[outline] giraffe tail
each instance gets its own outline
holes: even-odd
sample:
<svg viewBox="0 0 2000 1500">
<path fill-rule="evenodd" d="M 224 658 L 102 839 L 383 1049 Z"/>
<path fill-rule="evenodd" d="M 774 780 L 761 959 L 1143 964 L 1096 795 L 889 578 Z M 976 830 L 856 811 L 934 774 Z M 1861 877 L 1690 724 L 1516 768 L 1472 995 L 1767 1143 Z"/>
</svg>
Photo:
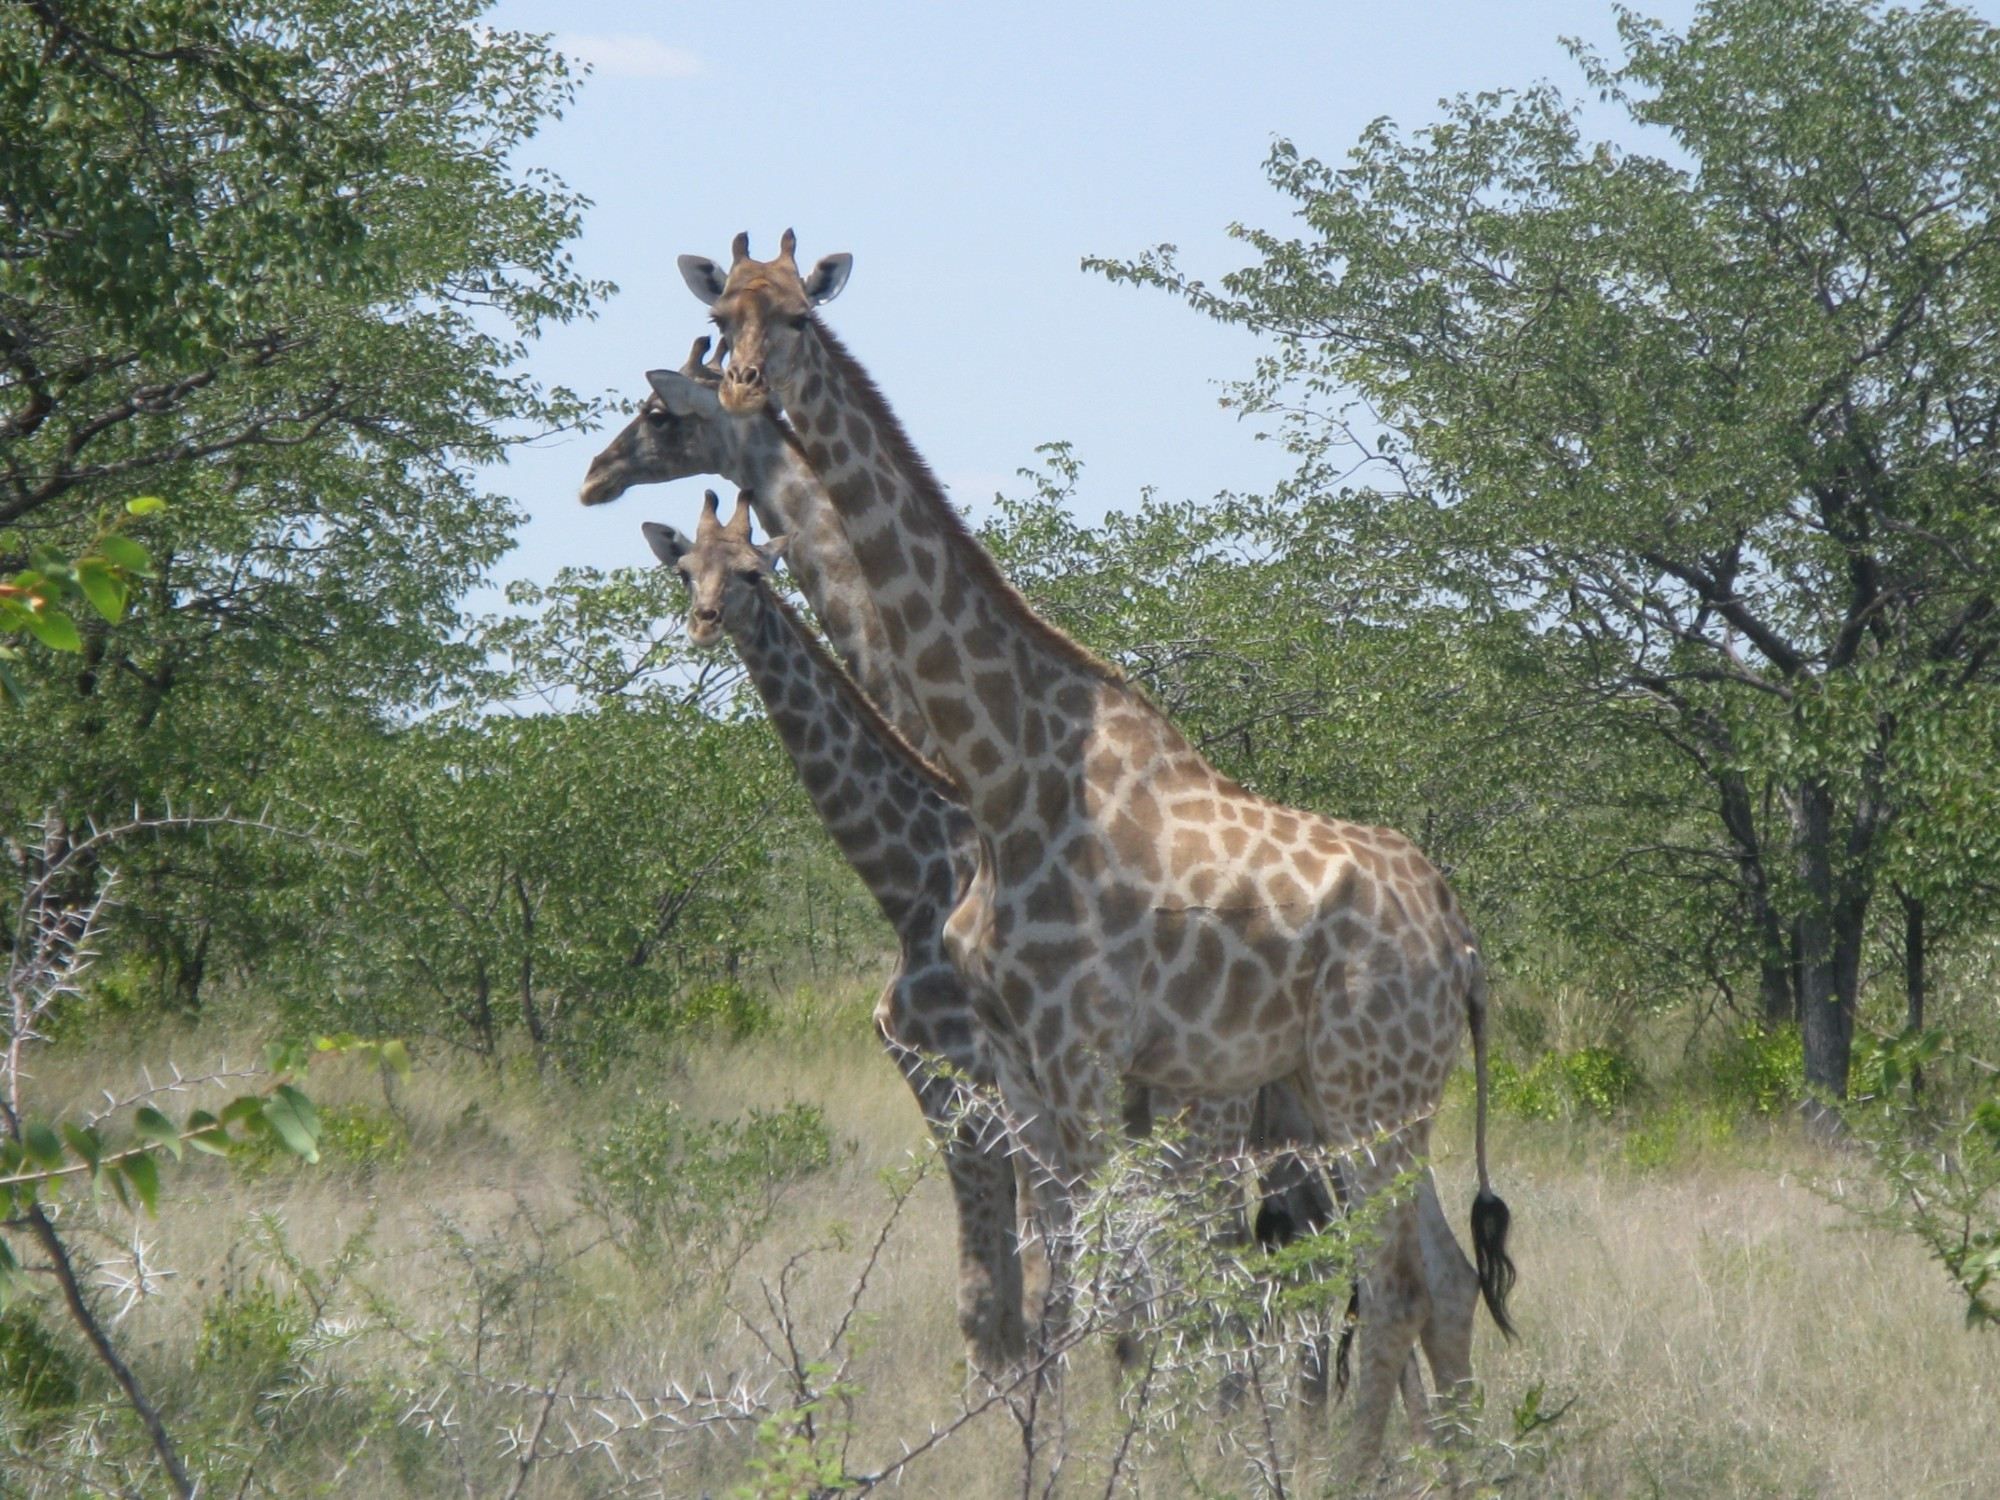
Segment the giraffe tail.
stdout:
<svg viewBox="0 0 2000 1500">
<path fill-rule="evenodd" d="M 1512 1215 L 1504 1201 L 1491 1189 L 1487 1158 L 1488 1062 L 1485 1026 L 1487 991 L 1484 963 L 1475 950 L 1471 955 L 1474 968 L 1467 999 L 1468 1018 L 1472 1039 L 1476 1089 L 1476 1161 L 1479 1186 L 1471 1210 L 1471 1232 L 1477 1276 L 1484 1301 L 1499 1330 L 1511 1340 L 1516 1334 L 1505 1305 L 1518 1275 L 1505 1246 Z"/>
</svg>

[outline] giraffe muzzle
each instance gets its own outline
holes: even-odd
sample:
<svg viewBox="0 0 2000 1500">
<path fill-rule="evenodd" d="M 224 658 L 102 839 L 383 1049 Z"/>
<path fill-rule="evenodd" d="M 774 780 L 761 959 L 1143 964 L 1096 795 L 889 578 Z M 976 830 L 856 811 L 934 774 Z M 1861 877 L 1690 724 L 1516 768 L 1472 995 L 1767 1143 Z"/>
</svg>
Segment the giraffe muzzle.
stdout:
<svg viewBox="0 0 2000 1500">
<path fill-rule="evenodd" d="M 739 367 L 733 366 L 726 370 L 720 394 L 720 400 L 725 409 L 736 415 L 743 415 L 762 409 L 770 401 L 770 392 L 763 376 L 761 366 L 753 364 Z"/>
</svg>

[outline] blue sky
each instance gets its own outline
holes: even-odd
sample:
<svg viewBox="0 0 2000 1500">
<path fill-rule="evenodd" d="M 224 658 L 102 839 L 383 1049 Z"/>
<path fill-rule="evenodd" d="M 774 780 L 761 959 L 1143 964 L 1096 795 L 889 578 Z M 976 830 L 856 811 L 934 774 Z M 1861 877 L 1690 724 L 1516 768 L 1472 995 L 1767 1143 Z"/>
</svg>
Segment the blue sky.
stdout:
<svg viewBox="0 0 2000 1500">
<path fill-rule="evenodd" d="M 1558 38 L 1571 34 L 1616 55 L 1610 4 L 1442 0 L 1196 4 L 725 4 L 505 0 L 489 16 L 495 26 L 556 33 L 566 51 L 596 65 L 575 107 L 522 153 L 522 164 L 549 167 L 594 201 L 574 253 L 581 272 L 621 287 L 596 321 L 554 331 L 535 349 L 533 369 L 544 382 L 638 397 L 647 367 L 678 366 L 705 318 L 673 267 L 683 251 L 724 259 L 737 229 L 766 257 L 787 225 L 797 228 L 802 262 L 840 249 L 855 254 L 854 276 L 826 316 L 872 372 L 959 503 L 978 515 L 1044 441 L 1068 439 L 1087 466 L 1078 509 L 1087 516 L 1132 505 L 1145 485 L 1173 498 L 1262 488 L 1287 470 L 1283 453 L 1217 404 L 1218 382 L 1245 373 L 1257 350 L 1251 335 L 1214 325 L 1160 294 L 1111 285 L 1078 269 L 1084 254 L 1128 256 L 1162 241 L 1178 244 L 1186 267 L 1211 280 L 1247 259 L 1225 231 L 1232 221 L 1280 228 L 1288 209 L 1260 171 L 1272 140 L 1282 134 L 1321 158 L 1343 156 L 1370 119 L 1387 114 L 1409 130 L 1435 119 L 1440 97 L 1545 79 L 1584 93 Z M 531 517 L 498 576 L 548 579 L 562 565 L 614 566 L 650 560 L 637 530 L 644 518 L 689 525 L 701 490 L 695 482 L 634 493 L 614 506 L 585 512 L 573 497 L 601 433 L 547 440 L 492 477 Z M 1693 3 L 1637 7 L 1681 28 Z"/>
</svg>

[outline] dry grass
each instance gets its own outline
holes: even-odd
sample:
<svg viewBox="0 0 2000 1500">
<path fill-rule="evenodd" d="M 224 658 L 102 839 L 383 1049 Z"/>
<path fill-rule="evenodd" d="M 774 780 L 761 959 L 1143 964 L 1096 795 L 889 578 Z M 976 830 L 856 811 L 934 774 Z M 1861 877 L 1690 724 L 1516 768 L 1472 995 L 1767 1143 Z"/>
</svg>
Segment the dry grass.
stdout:
<svg viewBox="0 0 2000 1500">
<path fill-rule="evenodd" d="M 300 1259 L 321 1266 L 366 1225 L 371 1257 L 354 1278 L 461 1352 L 474 1283 L 515 1277 L 513 1310 L 497 1312 L 491 1367 L 644 1389 L 758 1368 L 760 1352 L 726 1301 L 769 1323 L 759 1290 L 796 1251 L 826 1245 L 795 1277 L 793 1303 L 805 1331 L 822 1333 L 838 1319 L 888 1199 L 877 1175 L 922 1146 L 920 1117 L 848 1002 L 775 1036 L 625 1069 L 601 1087 L 580 1089 L 452 1066 L 422 1067 L 397 1102 L 410 1131 L 408 1158 L 367 1172 L 333 1159 L 324 1168 L 189 1166 L 172 1177 L 153 1253 L 174 1275 L 119 1326 L 141 1367 L 191 1423 L 199 1406 L 190 1377 L 205 1315 L 225 1290 L 285 1278 L 249 1240 L 253 1214 L 275 1214 Z M 1537 1388 L 1545 1410 L 1572 1403 L 1546 1438 L 1546 1467 L 1520 1464 L 1507 1492 L 1596 1496 L 1891 1496 L 2000 1494 L 2000 1339 L 1965 1330 L 1945 1281 L 1913 1246 L 1858 1228 L 1822 1196 L 1848 1168 L 1781 1130 L 1709 1145 L 1649 1173 L 1634 1171 L 1608 1128 L 1503 1122 L 1493 1144 L 1497 1179 L 1515 1212 L 1520 1343 L 1506 1347 L 1486 1326 L 1475 1358 L 1487 1388 L 1486 1437 L 1510 1439 L 1513 1411 Z M 574 1208 L 575 1151 L 634 1096 L 673 1096 L 689 1115 L 724 1118 L 796 1098 L 818 1103 L 850 1153 L 788 1197 L 773 1234 L 742 1263 L 731 1292 L 666 1306 L 653 1279 L 611 1252 Z M 953 1236 L 941 1173 L 919 1186 L 863 1297 L 849 1465 L 874 1469 L 958 1411 L 965 1377 L 953 1314 Z M 332 1493 L 393 1496 L 467 1493 L 439 1446 L 367 1393 L 417 1363 L 409 1344 L 377 1332 L 323 1356 L 348 1404 L 323 1407 L 266 1464 L 324 1462 Z M 896 1493 L 969 1499 L 1019 1494 L 1017 1428 L 996 1412 L 911 1466 Z M 42 1097 L 79 1100 L 169 1050 L 187 1070 L 250 1051 L 236 1037 L 210 1032 L 42 1059 Z M 1245 1472 L 1198 1415 L 1182 1428 L 1185 1453 L 1153 1447 L 1124 1494 L 1254 1494 Z M 1061 1493 L 1103 1494 L 1106 1454 L 1120 1435 L 1107 1360 L 1087 1352 L 1067 1388 L 1075 1458 Z M 693 1445 L 678 1458 L 666 1494 L 724 1493 L 743 1481 L 752 1441 L 743 1433 Z M 476 1494 L 507 1492 L 491 1429 L 513 1411 L 499 1399 L 459 1415 Z M 1440 1128 L 1442 1189 L 1455 1220 L 1467 1205 L 1468 1122 L 1458 1104 Z M 380 1111 L 379 1083 L 338 1066 L 313 1081 L 322 1105 Z M 531 1475 L 524 1496 L 594 1495 L 602 1471 L 552 1462 Z M 1402 1459 L 1396 1484 L 1414 1493 L 1436 1477 L 1425 1460 Z M 1296 1414 L 1293 1435 L 1318 1452 L 1325 1418 Z M 250 1452 L 274 1429 L 245 1420 L 228 1439 Z M 1474 1464 L 1490 1476 L 1509 1467 L 1506 1451 L 1489 1442 Z M 1312 1462 L 1295 1493 L 1324 1492 Z"/>
</svg>

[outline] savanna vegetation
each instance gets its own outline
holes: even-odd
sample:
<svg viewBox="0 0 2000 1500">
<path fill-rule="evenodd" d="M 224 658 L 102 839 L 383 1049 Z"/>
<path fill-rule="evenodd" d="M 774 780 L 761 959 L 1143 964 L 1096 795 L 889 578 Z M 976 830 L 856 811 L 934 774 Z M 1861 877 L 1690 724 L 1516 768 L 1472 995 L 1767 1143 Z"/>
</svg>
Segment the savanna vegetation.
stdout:
<svg viewBox="0 0 2000 1500">
<path fill-rule="evenodd" d="M 943 1172 L 868 1020 L 890 936 L 826 840 L 731 662 L 686 648 L 666 570 L 566 571 L 479 618 L 466 605 L 519 521 L 490 467 L 514 444 L 608 414 L 533 377 L 533 337 L 611 298 L 568 260 L 585 207 L 561 182 L 512 165 L 578 84 L 549 39 L 488 30 L 476 0 L 13 0 L 0 20 L 0 964 L 0 1496 L 1337 1494 L 1326 1413 L 1297 1399 L 1297 1358 L 1346 1302 L 1344 1233 L 1265 1257 L 1213 1232 L 1223 1210 L 1161 1164 L 1172 1139 L 1123 1151 L 1084 1205 L 1077 1328 L 1062 1386 L 986 1384 L 963 1367 Z M 1050 444 L 982 537 L 1037 609 L 1129 671 L 1223 770 L 1273 798 L 1409 831 L 1465 896 L 1496 972 L 1495 1169 L 1516 1214 L 1520 1342 L 1480 1336 L 1484 1410 L 1450 1462 L 1418 1444 L 1390 1472 L 1408 1493 L 1898 1495 L 2000 1491 L 2000 353 L 2000 31 L 1958 7 L 1840 0 L 1710 0 L 1684 34 L 1621 11 L 1619 57 L 1575 56 L 1585 97 L 1627 115 L 1656 149 L 1602 145 L 1554 85 L 1456 99 L 1430 124 L 1272 150 L 1283 229 L 1236 228 L 1250 263 L 1213 287 L 1184 275 L 1170 247 L 1089 267 L 1259 333 L 1264 353 L 1228 398 L 1292 447 L 1297 473 L 1270 494 L 1145 502 L 1083 525 L 1084 455 Z M 1446 1202 L 1468 1197 L 1469 1090 L 1455 1088 L 1440 1135 Z M 1138 1319 L 1143 1355 L 1121 1370 L 1103 1350 Z"/>
</svg>

